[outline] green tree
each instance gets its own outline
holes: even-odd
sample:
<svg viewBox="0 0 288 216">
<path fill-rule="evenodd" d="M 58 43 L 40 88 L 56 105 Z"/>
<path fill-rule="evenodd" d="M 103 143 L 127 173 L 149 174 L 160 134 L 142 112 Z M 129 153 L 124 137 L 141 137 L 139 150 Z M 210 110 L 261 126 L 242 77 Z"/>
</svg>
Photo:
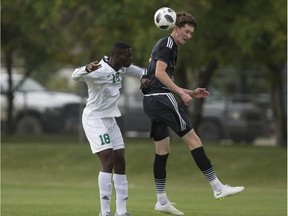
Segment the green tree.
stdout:
<svg viewBox="0 0 288 216">
<path fill-rule="evenodd" d="M 58 22 L 57 4 L 51 4 L 50 2 L 42 1 L 24 1 L 16 0 L 12 2 L 7 0 L 2 0 L 1 11 L 1 45 L 2 63 L 6 69 L 8 74 L 8 86 L 7 99 L 8 103 L 7 112 L 7 130 L 8 134 L 12 134 L 14 131 L 13 124 L 14 120 L 12 115 L 14 107 L 13 102 L 14 92 L 18 87 L 12 88 L 12 68 L 16 65 L 21 66 L 24 70 L 24 79 L 29 76 L 34 71 L 38 70 L 45 64 L 49 65 L 58 56 L 54 54 L 59 50 L 60 45 L 65 46 L 64 42 L 58 34 L 58 37 L 54 37 L 54 31 L 61 32 L 57 20 Z"/>
<path fill-rule="evenodd" d="M 184 86 L 188 84 L 190 76 L 183 72 L 186 67 L 186 72 L 197 71 L 197 74 L 192 77 L 197 80 L 197 86 L 206 87 L 211 83 L 218 68 L 231 65 L 240 66 L 244 70 L 258 65 L 266 67 L 267 74 L 263 77 L 270 85 L 270 90 L 276 127 L 277 145 L 287 145 L 287 127 L 286 123 L 287 113 L 285 106 L 285 100 L 286 95 L 284 87 L 287 85 L 285 76 L 287 63 L 286 49 L 287 41 L 287 24 L 286 20 L 287 4 L 284 0 L 271 1 L 267 0 L 246 1 L 242 0 L 238 1 L 218 0 L 203 0 L 198 2 L 188 1 L 183 2 L 183 7 L 191 10 L 198 20 L 198 27 L 192 40 L 183 50 L 179 59 L 181 63 L 181 68 L 176 75 L 179 80 L 185 81 Z M 203 101 L 197 100 L 193 119 L 196 126 L 201 119 L 201 113 Z"/>
<path fill-rule="evenodd" d="M 168 6 L 178 11 L 184 10 L 195 15 L 198 22 L 198 27 L 191 42 L 181 48 L 175 77 L 180 81 L 180 86 L 191 87 L 191 83 L 197 83 L 193 86 L 208 87 L 213 80 L 218 68 L 229 65 L 240 65 L 244 69 L 256 65 L 265 65 L 268 72 L 263 78 L 269 81 L 273 100 L 275 118 L 277 123 L 277 144 L 285 143 L 287 136 L 283 95 L 285 83 L 283 77 L 283 68 L 286 62 L 286 2 L 282 0 L 271 1 L 267 0 L 240 1 L 217 0 L 179 1 L 164 0 L 160 1 L 121 0 L 117 1 L 113 0 L 102 1 L 58 0 L 52 2 L 36 0 L 32 1 L 25 1 L 17 0 L 13 1 L 3 0 L 1 10 L 1 30 L 2 62 L 11 76 L 12 66 L 21 65 L 27 76 L 36 71 L 44 77 L 49 76 L 39 72 L 43 66 L 62 65 L 78 66 L 100 58 L 105 54 L 109 55 L 109 48 L 114 41 L 122 40 L 131 44 L 134 52 L 134 62 L 143 66 L 147 65 L 151 49 L 158 38 L 166 36 L 169 32 L 161 31 L 156 28 L 153 22 L 154 11 L 163 6 Z M 12 122 L 13 98 L 13 90 L 11 86 L 11 79 L 9 79 L 10 87 L 8 92 L 10 116 L 8 122 Z M 193 118 L 196 122 L 201 120 L 201 110 L 203 101 L 197 100 L 198 110 Z"/>
<path fill-rule="evenodd" d="M 287 16 L 287 1 L 283 0 L 272 1 L 267 0 L 263 1 L 252 1 L 248 2 L 240 1 L 242 5 L 241 11 L 246 13 L 245 14 L 239 13 L 234 22 L 234 24 L 230 31 L 231 37 L 235 38 L 235 41 L 241 54 L 240 60 L 248 64 L 255 63 L 266 66 L 267 72 L 264 79 L 267 79 L 270 84 L 270 91 L 273 111 L 276 127 L 276 134 L 277 144 L 287 146 L 287 126 L 286 122 L 287 116 L 287 111 L 285 107 L 285 99 L 287 95 L 285 91 L 285 86 L 287 86 L 285 75 L 287 72 Z"/>
</svg>

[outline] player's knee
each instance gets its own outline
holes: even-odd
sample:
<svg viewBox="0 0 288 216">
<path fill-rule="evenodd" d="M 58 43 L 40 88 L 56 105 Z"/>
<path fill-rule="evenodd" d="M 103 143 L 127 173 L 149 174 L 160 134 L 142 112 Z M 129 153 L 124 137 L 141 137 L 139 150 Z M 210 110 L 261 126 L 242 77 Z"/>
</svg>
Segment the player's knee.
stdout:
<svg viewBox="0 0 288 216">
<path fill-rule="evenodd" d="M 160 134 L 157 134 L 153 135 L 154 142 L 157 142 L 162 140 L 169 136 L 169 135 L 158 133 Z"/>
<path fill-rule="evenodd" d="M 112 172 L 114 165 L 114 161 L 112 156 L 110 157 L 108 157 L 102 160 L 101 159 L 102 171 L 105 172 L 112 173 Z"/>
<path fill-rule="evenodd" d="M 115 173 L 120 174 L 124 174 L 125 172 L 126 163 L 124 153 L 124 151 L 114 151 L 114 169 Z"/>
<path fill-rule="evenodd" d="M 155 145 L 155 150 L 156 154 L 161 155 L 165 155 L 169 153 L 170 153 L 170 138 L 168 137 L 165 138 L 159 141 L 154 141 Z"/>
<path fill-rule="evenodd" d="M 161 148 L 163 149 L 156 148 L 156 152 L 155 150 L 156 154 L 161 155 L 166 155 L 170 153 L 170 148 L 164 148 L 166 149 Z"/>
<path fill-rule="evenodd" d="M 181 137 L 183 140 L 188 146 L 190 150 L 192 150 L 201 146 L 202 146 L 202 144 L 201 140 L 197 134 L 196 134 L 194 130 L 192 130 L 188 132 L 185 136 Z"/>
<path fill-rule="evenodd" d="M 195 133 L 194 132 L 193 141 L 197 146 L 202 146 L 202 143 L 200 137 Z"/>
<path fill-rule="evenodd" d="M 126 169 L 124 168 L 126 167 L 125 164 L 126 163 L 122 164 L 124 163 L 120 164 L 114 164 L 114 173 L 119 174 L 125 174 L 126 170 L 125 172 Z"/>
</svg>

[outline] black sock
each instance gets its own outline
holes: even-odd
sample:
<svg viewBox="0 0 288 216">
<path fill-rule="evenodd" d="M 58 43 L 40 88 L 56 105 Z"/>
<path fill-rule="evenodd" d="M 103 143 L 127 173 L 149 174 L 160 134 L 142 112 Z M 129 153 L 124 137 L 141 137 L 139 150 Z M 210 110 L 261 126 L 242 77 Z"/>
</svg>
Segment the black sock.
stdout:
<svg viewBox="0 0 288 216">
<path fill-rule="evenodd" d="M 191 153 L 193 157 L 195 162 L 199 168 L 205 176 L 206 178 L 209 182 L 215 179 L 216 177 L 216 175 L 213 167 L 205 152 L 203 147 L 199 147 L 191 151 Z"/>
<path fill-rule="evenodd" d="M 201 171 L 204 171 L 210 169 L 212 166 L 210 161 L 206 155 L 206 154 L 203 147 L 198 147 L 200 148 L 197 148 L 191 151 L 191 153 L 193 157 L 195 162 Z"/>
<path fill-rule="evenodd" d="M 169 154 L 163 155 L 161 155 L 155 154 L 154 163 L 153 168 L 155 185 L 156 193 L 165 193 L 166 189 L 166 165 Z"/>
</svg>

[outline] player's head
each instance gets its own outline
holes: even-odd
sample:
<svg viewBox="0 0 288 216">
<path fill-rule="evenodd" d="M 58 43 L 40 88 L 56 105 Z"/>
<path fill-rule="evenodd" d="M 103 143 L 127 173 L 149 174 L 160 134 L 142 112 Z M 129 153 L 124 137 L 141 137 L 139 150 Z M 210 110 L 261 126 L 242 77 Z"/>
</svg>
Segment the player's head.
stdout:
<svg viewBox="0 0 288 216">
<path fill-rule="evenodd" d="M 180 12 L 178 12 L 177 15 L 175 26 L 179 27 L 180 28 L 186 26 L 184 25 L 189 25 L 195 28 L 195 29 L 197 28 L 197 24 L 196 20 L 194 16 L 184 11 Z"/>
<path fill-rule="evenodd" d="M 194 31 L 197 27 L 197 23 L 195 19 L 195 17 L 188 13 L 183 11 L 184 12 L 178 12 L 176 21 L 175 26 L 173 29 L 172 36 L 176 43 L 177 44 L 184 44 L 189 40 L 192 38 Z"/>
<path fill-rule="evenodd" d="M 113 44 L 111 51 L 111 57 L 113 60 L 113 64 L 118 67 L 128 67 L 131 65 L 132 61 L 132 50 L 130 46 L 126 43 L 122 42 L 117 42 Z"/>
</svg>

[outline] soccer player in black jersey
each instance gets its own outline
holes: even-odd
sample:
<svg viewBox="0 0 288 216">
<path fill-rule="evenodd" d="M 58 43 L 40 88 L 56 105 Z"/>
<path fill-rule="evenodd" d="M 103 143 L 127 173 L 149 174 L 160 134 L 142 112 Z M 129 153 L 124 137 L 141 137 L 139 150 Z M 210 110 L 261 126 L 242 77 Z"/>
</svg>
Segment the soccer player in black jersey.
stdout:
<svg viewBox="0 0 288 216">
<path fill-rule="evenodd" d="M 178 95 L 186 106 L 192 101 L 192 98 L 205 98 L 209 96 L 209 92 L 202 88 L 197 88 L 193 90 L 184 89 L 175 84 L 172 79 L 177 57 L 177 49 L 179 45 L 183 45 L 191 39 L 197 26 L 195 19 L 191 14 L 185 12 L 177 13 L 176 23 L 171 34 L 168 36 L 159 40 L 154 47 L 151 54 L 147 75 L 150 81 L 149 87 L 142 89 L 144 96 L 143 103 L 144 111 L 151 121 L 151 136 L 154 140 L 156 151 L 153 170 L 154 172 L 155 187 L 157 196 L 157 202 L 154 210 L 175 215 L 185 215 L 181 211 L 177 210 L 171 203 L 167 197 L 166 192 L 166 164 L 170 151 L 170 146 L 169 127 L 186 143 L 195 162 L 206 178 L 212 187 L 215 199 L 221 199 L 239 193 L 245 188 L 241 186 L 233 187 L 222 184 L 216 175 L 213 167 L 204 150 L 200 139 L 195 132 L 188 116 L 177 102 L 173 94 Z"/>
</svg>

